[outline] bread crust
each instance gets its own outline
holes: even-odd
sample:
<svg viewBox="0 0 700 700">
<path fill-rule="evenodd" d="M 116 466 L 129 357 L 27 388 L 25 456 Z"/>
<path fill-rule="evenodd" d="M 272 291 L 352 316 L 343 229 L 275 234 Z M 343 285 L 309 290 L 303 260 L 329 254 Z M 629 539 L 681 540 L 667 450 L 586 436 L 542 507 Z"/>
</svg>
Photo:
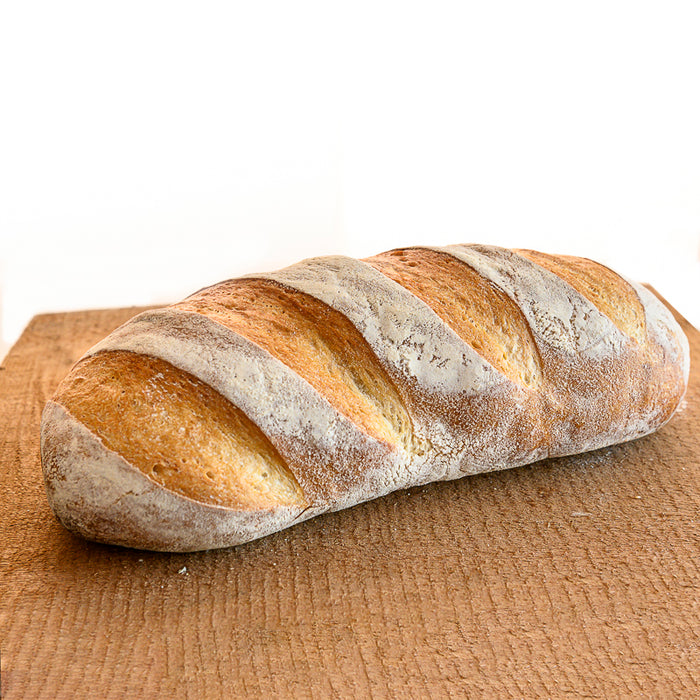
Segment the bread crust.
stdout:
<svg viewBox="0 0 700 700">
<path fill-rule="evenodd" d="M 226 317 L 226 309 L 200 314 L 191 303 L 138 315 L 88 351 L 85 358 L 113 352 L 155 358 L 211 387 L 245 415 L 271 443 L 302 490 L 305 504 L 251 509 L 214 505 L 170 491 L 115 451 L 71 412 L 69 384 L 77 379 L 75 367 L 46 406 L 42 420 L 42 462 L 50 506 L 66 527 L 85 537 L 112 544 L 165 551 L 189 551 L 231 546 L 261 537 L 327 511 L 340 509 L 410 486 L 527 464 L 546 457 L 579 453 L 649 434 L 669 420 L 684 395 L 689 375 L 689 343 L 670 313 L 649 291 L 632 282 L 601 273 L 601 290 L 590 291 L 597 267 L 561 257 L 566 279 L 555 274 L 557 259 L 543 267 L 533 255 L 490 246 L 460 245 L 440 248 L 412 247 L 410 255 L 392 256 L 391 275 L 382 273 L 388 253 L 363 261 L 337 256 L 306 260 L 282 270 L 240 278 L 271 281 L 292 304 L 313 298 L 304 308 L 323 308 L 348 320 L 333 326 L 348 337 L 330 341 L 336 354 L 358 332 L 372 354 L 357 354 L 372 376 L 387 377 L 372 386 L 370 399 L 388 415 L 393 431 L 368 430 L 366 423 L 353 421 L 338 396 L 323 396 L 331 382 L 315 381 L 314 364 L 328 360 L 328 352 L 313 353 L 313 343 L 301 344 L 306 379 L 282 361 L 275 345 L 294 332 L 294 313 L 282 322 L 267 321 L 270 335 L 262 344 L 250 326 Z M 460 300 L 489 288 L 488 301 L 471 308 L 476 320 L 461 316 Z M 429 302 L 457 278 L 464 289 L 434 310 Z M 470 328 L 486 314 L 492 331 L 471 333 Z M 337 381 L 352 382 L 363 373 L 343 372 Z M 625 299 L 603 299 L 607 285 Z M 617 303 L 628 304 L 634 312 L 613 314 Z M 528 366 L 520 373 L 511 358 L 525 358 Z M 352 384 L 343 396 L 369 389 Z M 300 332 L 314 333 L 306 318 Z M 477 352 L 482 342 L 492 342 L 487 352 Z M 577 284 L 577 264 L 586 278 Z M 122 429 L 129 431 L 128 412 Z"/>
<path fill-rule="evenodd" d="M 322 511 L 293 506 L 254 511 L 247 511 L 209 505 L 172 492 L 157 484 L 104 445 L 99 438 L 56 402 L 48 401 L 42 416 L 41 452 L 48 500 L 53 511 L 66 528 L 88 539 L 105 543 L 159 551 L 193 551 L 230 546 L 231 542 L 246 542 L 276 531 Z"/>
</svg>

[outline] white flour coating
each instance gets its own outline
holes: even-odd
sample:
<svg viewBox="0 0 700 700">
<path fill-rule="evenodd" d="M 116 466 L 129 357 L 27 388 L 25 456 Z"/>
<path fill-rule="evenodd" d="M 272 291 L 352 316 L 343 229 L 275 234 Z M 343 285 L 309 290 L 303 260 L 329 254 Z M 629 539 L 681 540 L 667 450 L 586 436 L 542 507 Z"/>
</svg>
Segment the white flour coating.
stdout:
<svg viewBox="0 0 700 700">
<path fill-rule="evenodd" d="M 389 453 L 384 445 L 361 430 L 357 425 L 337 411 L 314 387 L 279 360 L 255 343 L 203 315 L 168 308 L 140 314 L 92 348 L 86 356 L 103 351 L 125 350 L 159 358 L 191 374 L 212 387 L 243 411 L 265 434 L 285 460 L 307 495 L 322 499 L 341 490 L 347 497 L 364 499 L 371 478 L 371 460 L 383 462 L 387 485 L 402 480 L 401 457 L 397 452 Z M 296 469 L 294 465 L 314 461 L 323 466 L 326 489 L 322 494 L 309 480 L 305 471 Z M 364 477 L 352 476 L 353 486 L 347 485 L 350 477 L 341 470 L 354 466 L 353 460 L 359 452 L 368 462 Z"/>
<path fill-rule="evenodd" d="M 340 256 L 330 256 L 309 259 L 275 272 L 250 275 L 245 277 L 270 279 L 313 296 L 345 315 L 362 334 L 392 377 L 401 382 L 416 382 L 422 391 L 439 394 L 465 392 L 474 394 L 507 380 L 460 338 L 432 309 L 410 292 L 369 265 L 352 258 Z"/>
<path fill-rule="evenodd" d="M 644 307 L 647 325 L 647 333 L 653 336 L 654 340 L 660 345 L 673 362 L 681 363 L 683 367 L 684 378 L 686 385 L 689 379 L 690 365 L 690 352 L 688 339 L 668 308 L 650 291 L 642 285 L 623 277 L 633 287 Z"/>
<path fill-rule="evenodd" d="M 491 246 L 452 245 L 432 250 L 449 254 L 466 263 L 501 289 L 519 306 L 529 323 L 540 351 L 547 348 L 584 358 L 599 359 L 619 351 L 628 341 L 627 337 L 585 297 L 554 273 L 509 250 Z"/>
</svg>

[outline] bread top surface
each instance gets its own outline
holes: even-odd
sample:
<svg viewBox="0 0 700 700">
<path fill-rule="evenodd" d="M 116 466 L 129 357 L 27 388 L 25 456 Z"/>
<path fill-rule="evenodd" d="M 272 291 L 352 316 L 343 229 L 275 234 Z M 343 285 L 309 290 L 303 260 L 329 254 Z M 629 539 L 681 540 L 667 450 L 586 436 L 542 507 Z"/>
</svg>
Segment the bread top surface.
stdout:
<svg viewBox="0 0 700 700">
<path fill-rule="evenodd" d="M 562 255 L 556 256 L 532 250 L 516 250 L 518 254 L 545 268 L 560 277 L 585 297 L 615 324 L 619 330 L 639 343 L 646 343 L 646 323 L 643 304 L 630 283 L 608 268 L 594 261 L 578 257 Z"/>
<path fill-rule="evenodd" d="M 161 487 L 199 502 L 240 510 L 356 502 L 409 484 L 524 463 L 547 456 L 591 449 L 648 433 L 668 419 L 682 398 L 687 380 L 687 342 L 668 312 L 648 293 L 600 265 L 583 259 L 482 246 L 450 246 L 443 248 L 403 248 L 360 261 L 338 257 L 307 260 L 283 270 L 226 281 L 197 293 L 162 313 L 129 322 L 76 364 L 53 398 L 111 449 Z"/>
<path fill-rule="evenodd" d="M 345 316 L 307 294 L 296 292 L 272 281 L 261 279 L 243 279 L 228 281 L 200 291 L 173 307 L 204 315 L 256 343 L 300 375 L 338 410 L 376 439 L 409 447 L 411 440 L 411 422 L 396 389 L 363 337 Z"/>
<path fill-rule="evenodd" d="M 367 263 L 408 290 L 434 309 L 438 316 L 457 333 L 460 338 L 477 352 L 493 367 L 509 379 L 532 389 L 542 381 L 541 363 L 531 331 L 519 307 L 502 291 L 472 268 L 448 254 L 434 250 L 413 248 L 395 250 L 366 259 Z"/>
</svg>

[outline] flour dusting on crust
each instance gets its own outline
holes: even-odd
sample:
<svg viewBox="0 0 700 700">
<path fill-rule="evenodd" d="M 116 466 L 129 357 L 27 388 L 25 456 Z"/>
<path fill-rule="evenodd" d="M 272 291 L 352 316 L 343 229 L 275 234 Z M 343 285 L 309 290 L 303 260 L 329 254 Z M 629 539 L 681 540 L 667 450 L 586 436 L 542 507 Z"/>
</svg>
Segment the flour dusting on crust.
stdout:
<svg viewBox="0 0 700 700">
<path fill-rule="evenodd" d="M 450 254 L 471 266 L 501 289 L 517 303 L 529 322 L 534 335 L 543 352 L 550 348 L 573 355 L 596 359 L 619 351 L 627 341 L 627 337 L 587 299 L 558 276 L 510 250 L 491 246 L 456 245 L 432 249 Z"/>
<path fill-rule="evenodd" d="M 106 351 L 123 350 L 149 355 L 166 361 L 210 385 L 244 412 L 263 432 L 282 456 L 307 495 L 319 502 L 334 502 L 339 498 L 360 498 L 373 487 L 369 468 L 373 462 L 381 462 L 389 472 L 399 457 L 391 447 L 374 439 L 338 411 L 306 381 L 261 347 L 203 315 L 169 308 L 140 314 L 91 349 L 88 355 Z M 356 471 L 354 461 L 360 454 L 368 467 L 361 474 Z"/>
<path fill-rule="evenodd" d="M 345 315 L 358 329 L 394 378 L 418 384 L 423 391 L 441 394 L 448 392 L 480 392 L 502 381 L 503 377 L 470 347 L 463 342 L 427 305 L 400 285 L 392 281 L 370 266 L 356 259 L 338 256 L 309 259 L 276 272 L 246 276 L 270 279 L 313 296 Z"/>
</svg>

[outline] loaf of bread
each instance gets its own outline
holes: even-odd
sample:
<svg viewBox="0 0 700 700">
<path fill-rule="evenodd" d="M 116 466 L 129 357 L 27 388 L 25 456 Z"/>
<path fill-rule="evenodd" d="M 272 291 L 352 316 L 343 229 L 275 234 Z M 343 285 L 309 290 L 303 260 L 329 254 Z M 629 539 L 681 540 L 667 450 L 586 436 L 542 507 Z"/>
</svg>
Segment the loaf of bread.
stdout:
<svg viewBox="0 0 700 700">
<path fill-rule="evenodd" d="M 137 315 L 87 352 L 60 385 L 43 412 L 41 450 L 47 495 L 54 513 L 68 529 L 95 541 L 159 551 L 187 551 L 226 547 L 253 540 L 328 511 L 342 509 L 407 487 L 527 464 L 548 457 L 574 454 L 637 438 L 654 431 L 670 419 L 685 393 L 689 371 L 688 339 L 667 309 L 646 289 L 587 259 L 477 245 L 399 248 L 364 260 L 335 256 L 309 259 L 276 272 L 248 275 L 206 288 L 175 305 Z"/>
</svg>

